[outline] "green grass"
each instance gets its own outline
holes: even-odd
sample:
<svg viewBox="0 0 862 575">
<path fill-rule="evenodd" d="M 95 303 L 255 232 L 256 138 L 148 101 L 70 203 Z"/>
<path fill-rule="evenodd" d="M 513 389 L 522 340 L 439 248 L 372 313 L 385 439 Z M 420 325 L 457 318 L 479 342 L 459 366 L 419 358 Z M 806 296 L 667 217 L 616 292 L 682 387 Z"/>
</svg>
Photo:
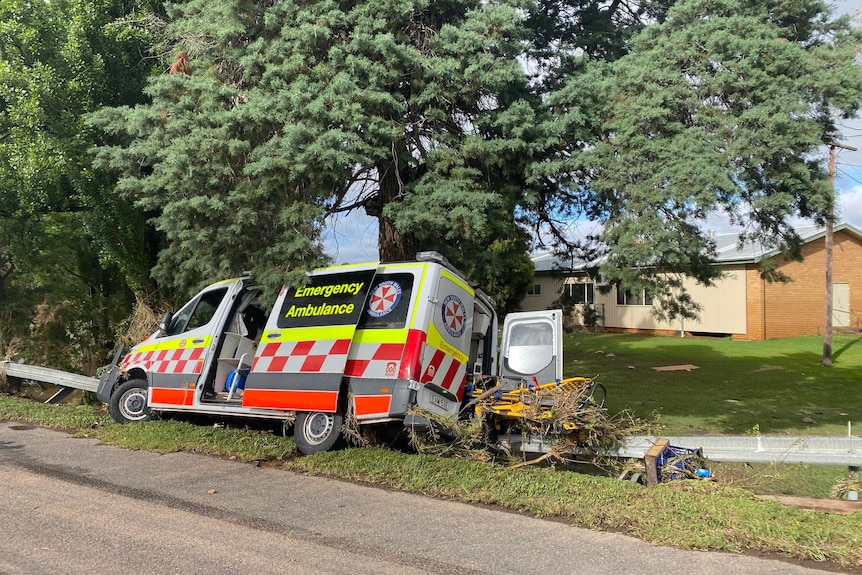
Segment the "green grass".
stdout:
<svg viewBox="0 0 862 575">
<path fill-rule="evenodd" d="M 789 436 L 826 435 L 847 436 L 849 420 L 854 435 L 862 434 L 862 337 L 836 334 L 833 339 L 833 366 L 822 367 L 822 337 L 805 337 L 754 342 L 717 338 L 687 338 L 641 335 L 579 332 L 566 337 L 564 350 L 566 374 L 596 376 L 608 389 L 607 409 L 612 413 L 629 408 L 637 417 L 648 418 L 657 413 L 662 435 L 742 435 L 751 434 Z M 774 465 L 751 465 L 720 463 L 712 466 L 722 481 L 758 493 L 827 497 L 835 484 L 848 474 L 844 466 Z M 699 368 L 689 371 L 654 371 L 653 367 L 690 364 Z"/>
<path fill-rule="evenodd" d="M 525 467 L 514 469 L 483 462 L 404 453 L 384 448 L 354 448 L 303 457 L 297 454 L 293 440 L 246 428 L 218 428 L 167 419 L 123 426 L 108 422 L 104 413 L 91 407 L 43 405 L 26 399 L 0 395 L 0 419 L 41 423 L 124 447 L 162 452 L 187 451 L 246 461 L 266 461 L 290 470 L 383 485 L 408 492 L 472 503 L 494 505 L 539 517 L 556 518 L 577 526 L 627 533 L 653 543 L 688 549 L 752 552 L 791 559 L 822 561 L 838 567 L 852 567 L 862 560 L 862 513 L 840 516 L 813 513 L 758 499 L 749 491 L 713 482 L 675 481 L 650 489 L 632 483 L 550 467 Z"/>
<path fill-rule="evenodd" d="M 537 516 L 560 518 L 579 526 L 625 532 L 648 541 L 682 548 L 764 553 L 800 560 L 811 559 L 849 568 L 862 562 L 862 512 L 842 517 L 804 511 L 757 499 L 753 492 L 827 496 L 834 483 L 846 476 L 847 468 L 819 466 L 714 464 L 719 482 L 674 481 L 651 489 L 610 478 L 546 467 L 509 468 L 480 462 L 402 453 L 387 449 L 348 449 L 306 457 L 298 456 L 293 440 L 240 426 L 226 429 L 171 420 L 121 426 L 112 423 L 103 409 L 86 406 L 51 406 L 0 394 L 0 419 L 30 422 L 66 430 L 125 447 L 158 451 L 188 451 L 248 461 L 264 461 L 297 471 L 355 480 L 464 502 L 496 505 Z M 760 342 L 580 333 L 566 339 L 566 375 L 595 375 L 608 387 L 608 409 L 613 413 L 627 408 L 643 419 L 658 411 L 665 435 L 727 434 L 846 435 L 848 419 L 856 434 L 862 427 L 862 380 L 862 346 L 857 338 L 836 335 L 833 367 L 820 366 L 821 338 L 801 338 Z M 651 367 L 692 363 L 700 368 L 689 372 L 655 372 Z"/>
<path fill-rule="evenodd" d="M 754 342 L 727 339 L 659 337 L 640 335 L 579 333 L 566 338 L 565 353 L 565 374 L 595 376 L 608 388 L 607 408 L 613 413 L 627 407 L 642 418 L 658 411 L 666 435 L 726 434 L 737 435 L 752 433 L 767 435 L 846 435 L 849 420 L 855 430 L 862 432 L 862 338 L 842 335 L 833 337 L 833 367 L 821 366 L 822 338 L 810 337 Z M 657 372 L 652 367 L 687 364 L 698 366 L 696 370 Z"/>
</svg>

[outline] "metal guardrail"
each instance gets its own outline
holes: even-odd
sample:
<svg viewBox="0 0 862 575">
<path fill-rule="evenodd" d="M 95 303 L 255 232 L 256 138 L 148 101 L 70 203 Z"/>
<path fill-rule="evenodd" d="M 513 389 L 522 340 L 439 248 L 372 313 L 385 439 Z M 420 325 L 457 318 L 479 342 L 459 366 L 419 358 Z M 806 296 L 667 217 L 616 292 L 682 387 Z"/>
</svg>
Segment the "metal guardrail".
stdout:
<svg viewBox="0 0 862 575">
<path fill-rule="evenodd" d="M 836 465 L 852 467 L 862 467 L 862 437 L 768 437 L 746 436 L 714 436 L 664 437 L 673 446 L 691 449 L 701 449 L 706 460 L 720 462 L 771 463 L 792 464 L 797 463 L 817 465 Z M 654 436 L 630 436 L 621 447 L 606 450 L 601 454 L 613 457 L 634 458 L 640 459 L 660 437 Z M 504 441 L 513 452 L 547 453 L 553 445 L 537 437 L 514 435 L 508 435 Z"/>
<path fill-rule="evenodd" d="M 86 391 L 95 392 L 99 383 L 99 379 L 45 367 L 17 363 L 6 360 L 0 362 L 0 372 L 4 372 L 7 376 L 26 380 L 52 384 L 61 387 L 59 391 L 45 402 L 54 403 L 58 402 L 70 394 L 75 389 L 81 389 Z"/>
<path fill-rule="evenodd" d="M 773 463 L 796 464 L 862 466 L 862 437 L 833 437 L 819 436 L 791 437 L 731 436 L 693 436 L 691 437 L 666 437 L 671 445 L 693 449 L 701 448 L 706 459 L 718 462 Z M 644 452 L 650 448 L 658 438 L 653 436 L 633 436 L 626 439 L 625 445 L 618 450 L 619 457 L 642 457 Z"/>
</svg>

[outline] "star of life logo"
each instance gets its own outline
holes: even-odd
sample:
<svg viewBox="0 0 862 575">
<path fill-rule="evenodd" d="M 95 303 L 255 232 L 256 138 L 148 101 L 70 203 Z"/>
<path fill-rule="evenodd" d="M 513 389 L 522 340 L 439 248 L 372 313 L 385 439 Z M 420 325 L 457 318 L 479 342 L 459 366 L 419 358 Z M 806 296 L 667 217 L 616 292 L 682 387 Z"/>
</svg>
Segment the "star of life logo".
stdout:
<svg viewBox="0 0 862 575">
<path fill-rule="evenodd" d="M 443 300 L 442 311 L 442 318 L 445 328 L 450 335 L 454 337 L 459 337 L 463 334 L 466 323 L 466 316 L 465 309 L 460 299 L 455 295 L 449 295 Z"/>
<path fill-rule="evenodd" d="M 396 281 L 388 280 L 382 282 L 375 287 L 370 297 L 368 313 L 371 317 L 377 318 L 382 317 L 388 314 L 397 307 L 402 295 L 402 290 L 400 285 Z"/>
</svg>

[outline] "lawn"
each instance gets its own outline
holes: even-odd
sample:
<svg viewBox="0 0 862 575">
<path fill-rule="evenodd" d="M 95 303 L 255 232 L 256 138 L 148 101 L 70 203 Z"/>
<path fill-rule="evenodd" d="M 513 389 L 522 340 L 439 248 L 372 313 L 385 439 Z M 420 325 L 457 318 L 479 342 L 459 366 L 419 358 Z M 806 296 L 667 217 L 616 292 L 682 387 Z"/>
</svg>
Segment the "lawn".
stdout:
<svg viewBox="0 0 862 575">
<path fill-rule="evenodd" d="M 578 332 L 566 338 L 564 351 L 566 375 L 580 374 L 594 376 L 605 384 L 608 391 L 607 408 L 612 414 L 627 409 L 643 419 L 657 414 L 663 435 L 691 436 L 704 435 L 774 435 L 793 436 L 824 435 L 847 436 L 849 421 L 853 435 L 862 434 L 862 337 L 837 334 L 833 340 L 833 366 L 822 367 L 822 337 L 807 337 L 762 341 L 742 341 L 725 338 L 686 338 L 643 335 Z M 848 475 L 847 467 L 833 466 L 712 463 L 711 467 L 724 483 L 762 494 L 828 497 L 834 485 Z M 698 367 L 690 371 L 654 371 L 652 367 L 693 365 Z"/>
<path fill-rule="evenodd" d="M 849 421 L 855 433 L 862 432 L 862 341 L 858 336 L 836 335 L 833 342 L 833 366 L 825 367 L 821 365 L 822 337 L 808 337 L 754 342 L 717 338 L 688 338 L 580 332 L 565 338 L 565 375 L 596 376 L 608 389 L 607 407 L 612 413 L 627 408 L 643 418 L 656 411 L 667 435 L 729 434 L 796 435 L 847 435 Z M 689 364 L 699 367 L 690 371 L 654 371 L 653 367 Z"/>
</svg>

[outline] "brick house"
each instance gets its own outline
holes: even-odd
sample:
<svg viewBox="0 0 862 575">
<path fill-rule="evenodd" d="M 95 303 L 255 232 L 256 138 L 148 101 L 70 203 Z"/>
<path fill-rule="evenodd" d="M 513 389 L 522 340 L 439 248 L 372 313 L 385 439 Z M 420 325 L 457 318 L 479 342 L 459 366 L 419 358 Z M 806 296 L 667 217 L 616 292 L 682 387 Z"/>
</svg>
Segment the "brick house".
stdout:
<svg viewBox="0 0 862 575">
<path fill-rule="evenodd" d="M 565 290 L 576 301 L 574 321 L 582 323 L 585 308 L 593 308 L 598 316 L 598 325 L 610 331 L 642 331 L 671 334 L 716 335 L 755 340 L 807 335 L 819 335 L 823 332 L 825 297 L 825 232 L 823 228 L 806 227 L 796 229 L 803 242 L 801 262 L 786 259 L 775 250 L 764 250 L 760 245 L 748 245 L 738 249 L 736 234 L 718 235 L 716 264 L 726 273 L 711 287 L 703 287 L 690 280 L 685 286 L 702 308 L 699 319 L 661 323 L 652 314 L 652 301 L 648 295 L 614 287 L 606 294 L 602 294 L 594 279 L 589 276 L 583 264 L 563 265 L 549 254 L 537 254 L 533 259 L 536 269 L 533 290 L 522 300 L 521 309 L 526 311 L 552 308 Z M 862 231 L 848 224 L 834 225 L 833 274 L 833 326 L 837 329 L 862 329 Z M 761 278 L 761 265 L 768 260 L 792 281 L 785 283 L 769 282 Z"/>
</svg>

